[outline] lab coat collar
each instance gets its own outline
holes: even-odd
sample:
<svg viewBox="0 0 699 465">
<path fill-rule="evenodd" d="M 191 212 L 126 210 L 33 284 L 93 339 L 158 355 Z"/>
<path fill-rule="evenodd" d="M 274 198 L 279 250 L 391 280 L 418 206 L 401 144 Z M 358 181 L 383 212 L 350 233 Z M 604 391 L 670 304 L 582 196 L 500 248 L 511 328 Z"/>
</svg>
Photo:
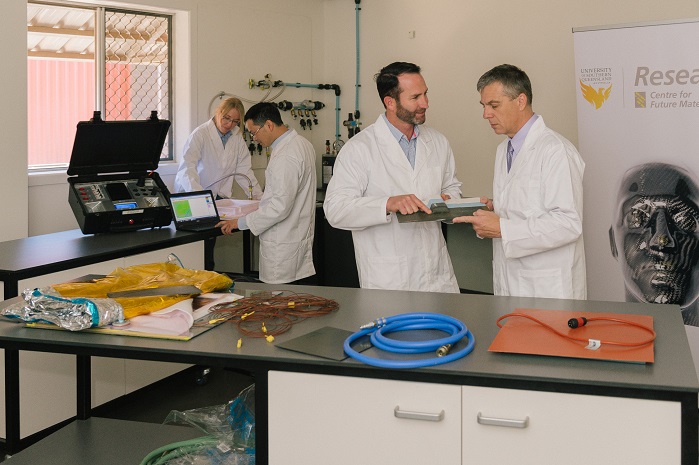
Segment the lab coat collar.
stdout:
<svg viewBox="0 0 699 465">
<path fill-rule="evenodd" d="M 422 168 L 426 164 L 429 152 L 427 144 L 430 142 L 431 138 L 423 126 L 420 131 L 417 139 L 415 168 L 413 169 L 398 142 L 388 127 L 388 123 L 383 114 L 380 114 L 375 124 L 376 132 L 375 141 L 381 152 L 382 156 L 386 156 L 391 163 L 402 170 L 417 174 Z"/>
<path fill-rule="evenodd" d="M 539 137 L 546 128 L 542 115 L 538 115 L 538 118 L 534 121 L 529 130 L 516 157 L 516 161 L 513 165 L 507 176 L 508 179 L 518 171 L 520 170 L 530 162 L 530 157 L 526 155 L 536 149 L 536 143 L 539 139 Z"/>
<path fill-rule="evenodd" d="M 275 142 L 271 146 L 270 159 L 279 151 L 283 150 L 283 149 L 298 133 L 293 128 L 289 128 L 282 136 L 275 140 Z"/>
<path fill-rule="evenodd" d="M 514 136 L 510 140 L 516 157 L 522 147 L 531 128 L 536 121 L 540 116 L 534 113 L 532 116 Z"/>
<path fill-rule="evenodd" d="M 276 139 L 275 139 L 271 145 L 272 150 L 279 145 L 283 139 L 291 135 L 291 129 L 287 128 L 287 130 L 283 133 Z"/>
</svg>

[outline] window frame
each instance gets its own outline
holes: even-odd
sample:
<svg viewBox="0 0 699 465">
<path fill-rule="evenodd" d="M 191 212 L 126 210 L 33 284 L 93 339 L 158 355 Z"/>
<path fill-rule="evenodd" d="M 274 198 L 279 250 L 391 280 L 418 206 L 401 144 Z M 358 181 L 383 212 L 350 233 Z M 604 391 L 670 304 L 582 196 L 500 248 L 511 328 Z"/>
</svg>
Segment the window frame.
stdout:
<svg viewBox="0 0 699 465">
<path fill-rule="evenodd" d="M 88 3 L 76 5 L 72 3 L 27 1 L 28 8 L 32 5 L 51 7 L 62 7 L 90 11 L 94 16 L 94 56 L 92 60 L 95 68 L 94 84 L 95 82 L 94 109 L 99 110 L 103 118 L 105 118 L 106 102 L 106 48 L 107 44 L 105 35 L 106 25 L 105 13 L 110 12 L 158 17 L 167 19 L 167 96 L 166 101 L 168 118 L 172 122 L 166 141 L 166 148 L 160 158 L 159 162 L 175 162 L 175 138 L 174 85 L 173 81 L 174 71 L 173 52 L 174 54 L 173 26 L 175 22 L 175 13 L 157 12 L 130 8 L 106 7 Z M 65 171 L 69 167 L 70 158 L 66 162 L 47 164 L 30 165 L 27 159 L 27 165 L 28 173 L 53 172 Z"/>
</svg>

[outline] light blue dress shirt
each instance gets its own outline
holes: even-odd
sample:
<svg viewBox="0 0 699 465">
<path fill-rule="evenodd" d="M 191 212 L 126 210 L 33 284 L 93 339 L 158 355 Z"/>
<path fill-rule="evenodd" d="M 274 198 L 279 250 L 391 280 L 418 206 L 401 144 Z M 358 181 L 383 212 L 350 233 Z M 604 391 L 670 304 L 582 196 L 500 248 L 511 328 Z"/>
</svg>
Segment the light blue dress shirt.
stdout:
<svg viewBox="0 0 699 465">
<path fill-rule="evenodd" d="M 419 135 L 419 126 L 414 125 L 413 135 L 409 141 L 406 136 L 388 120 L 384 113 L 383 117 L 386 122 L 389 129 L 398 142 L 409 162 L 414 170 L 415 164 L 417 138 Z"/>
<path fill-rule="evenodd" d="M 218 131 L 222 141 L 224 147 L 225 147 L 227 142 L 231 136 L 233 132 L 232 130 L 230 131 L 229 131 L 225 134 L 223 134 L 219 131 Z"/>
<path fill-rule="evenodd" d="M 513 164 L 523 144 L 530 129 L 534 123 L 538 118 L 538 114 L 534 114 L 517 133 L 508 141 L 511 143 L 514 153 L 512 159 L 512 164 Z"/>
</svg>

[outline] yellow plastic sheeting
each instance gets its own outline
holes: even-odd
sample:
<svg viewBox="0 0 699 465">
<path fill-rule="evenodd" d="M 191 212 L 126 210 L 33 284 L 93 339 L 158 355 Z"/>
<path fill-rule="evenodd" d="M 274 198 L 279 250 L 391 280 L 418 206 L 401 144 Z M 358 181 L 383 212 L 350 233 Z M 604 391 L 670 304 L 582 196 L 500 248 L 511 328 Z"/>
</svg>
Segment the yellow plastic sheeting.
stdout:
<svg viewBox="0 0 699 465">
<path fill-rule="evenodd" d="M 75 282 L 59 284 L 52 286 L 58 293 L 67 298 L 83 297 L 88 298 L 106 298 L 108 293 L 186 285 L 194 285 L 204 293 L 228 290 L 233 282 L 228 276 L 211 271 L 186 269 L 171 263 L 154 263 L 133 266 L 125 268 L 118 268 L 103 278 L 89 282 Z M 173 296 L 126 297 L 114 299 L 124 308 L 125 319 L 159 310 L 191 297 L 190 295 L 175 295 Z"/>
</svg>

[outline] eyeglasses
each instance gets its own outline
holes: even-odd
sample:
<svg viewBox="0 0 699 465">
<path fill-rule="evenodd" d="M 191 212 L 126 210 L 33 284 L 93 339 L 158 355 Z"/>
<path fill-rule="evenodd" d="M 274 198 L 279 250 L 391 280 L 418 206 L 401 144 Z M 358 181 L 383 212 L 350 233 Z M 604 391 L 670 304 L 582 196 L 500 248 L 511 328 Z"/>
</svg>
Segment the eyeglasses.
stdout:
<svg viewBox="0 0 699 465">
<path fill-rule="evenodd" d="M 222 116 L 221 120 L 225 121 L 230 124 L 237 126 L 240 124 L 240 120 L 236 120 L 229 117 L 230 116 L 224 115 L 226 116 Z"/>
<path fill-rule="evenodd" d="M 253 140 L 254 140 L 256 136 L 259 132 L 264 126 L 265 125 L 263 125 L 258 128 L 258 129 L 253 132 L 250 132 L 251 135 Z"/>
</svg>

